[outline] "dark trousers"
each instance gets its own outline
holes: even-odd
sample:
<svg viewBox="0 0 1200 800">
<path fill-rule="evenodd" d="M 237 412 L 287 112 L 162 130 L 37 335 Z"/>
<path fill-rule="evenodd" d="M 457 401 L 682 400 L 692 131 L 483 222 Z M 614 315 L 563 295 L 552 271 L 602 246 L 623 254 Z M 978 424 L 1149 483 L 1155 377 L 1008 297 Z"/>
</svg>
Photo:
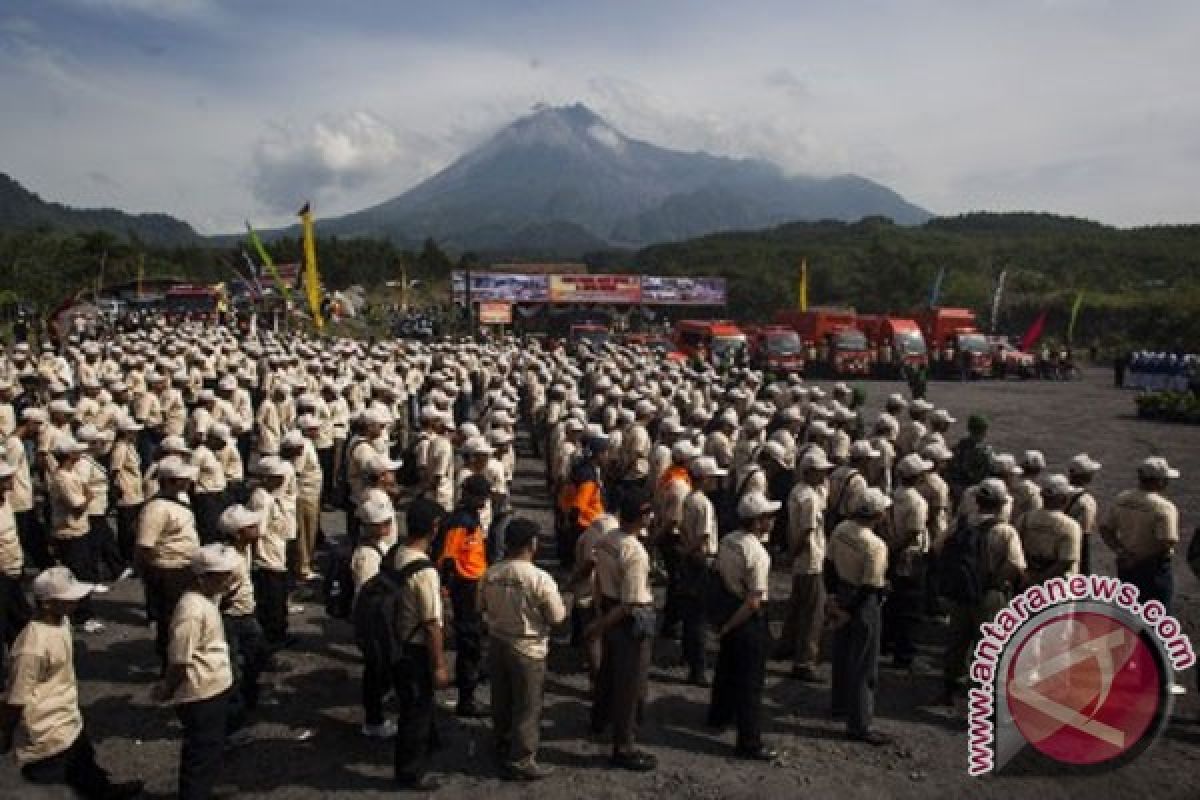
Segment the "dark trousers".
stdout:
<svg viewBox="0 0 1200 800">
<path fill-rule="evenodd" d="M 363 669 L 361 679 L 361 693 L 365 724 L 374 726 L 384 723 L 384 700 L 392 680 L 391 669 L 377 653 L 373 652 L 374 648 L 360 646 L 363 656 Z"/>
<path fill-rule="evenodd" d="M 89 520 L 89 537 L 92 541 L 92 549 L 97 562 L 97 576 L 102 580 L 115 580 L 122 572 L 127 562 L 123 559 L 113 530 L 106 515 L 90 515 Z"/>
<path fill-rule="evenodd" d="M 729 632 L 721 639 L 714 677 L 708 720 L 711 725 L 720 726 L 736 720 L 737 730 L 737 750 L 752 751 L 761 747 L 761 705 L 770 636 L 766 612 L 758 612 L 738 628 Z"/>
<path fill-rule="evenodd" d="M 256 616 L 262 628 L 266 647 L 271 654 L 284 647 L 288 631 L 287 608 L 287 572 L 256 569 L 252 574 L 256 603 Z"/>
<path fill-rule="evenodd" d="M 456 657 L 455 662 L 455 684 L 458 690 L 458 701 L 460 705 L 473 703 L 473 696 L 479 680 L 479 673 L 482 657 L 482 621 L 477 606 L 477 581 L 455 578 L 450 584 L 450 596 L 453 607 Z"/>
<path fill-rule="evenodd" d="M 116 511 L 117 525 L 117 544 L 118 550 L 125 565 L 132 564 L 136 546 L 137 526 L 138 518 L 142 508 L 142 504 L 124 506 L 118 506 Z"/>
<path fill-rule="evenodd" d="M 682 622 L 682 653 L 691 677 L 703 676 L 706 666 L 705 650 L 707 621 L 705 616 L 702 593 L 705 566 L 704 560 L 693 557 L 686 557 L 680 561 L 678 581 L 679 587 L 678 614 Z"/>
<path fill-rule="evenodd" d="M 198 535 L 202 544 L 210 544 L 219 540 L 218 520 L 224 509 L 225 492 L 194 492 L 192 498 L 192 506 Z"/>
<path fill-rule="evenodd" d="M 508 643 L 493 636 L 489 642 L 488 659 L 491 688 L 493 727 L 496 751 L 499 757 L 514 765 L 527 766 L 535 761 L 539 744 L 544 681 L 546 672 L 546 660 L 531 658 L 518 652 Z"/>
<path fill-rule="evenodd" d="M 813 668 L 818 662 L 826 595 L 821 573 L 793 575 L 792 590 L 780 639 L 780 651 L 794 659 L 794 666 Z"/>
<path fill-rule="evenodd" d="M 664 635 L 670 635 L 681 622 L 680 596 L 681 583 L 680 566 L 680 557 L 678 549 L 678 537 L 671 535 L 660 545 L 659 552 L 667 579 L 665 600 L 662 612 L 662 630 Z"/>
<path fill-rule="evenodd" d="M 632 620 L 626 619 L 606 631 L 604 635 L 604 645 L 599 673 L 594 692 L 591 721 L 593 731 L 600 733 L 611 723 L 614 754 L 634 751 L 639 707 L 644 703 L 653 642 L 652 638 L 634 638 Z M 600 613 L 605 613 L 610 606 L 606 606 Z"/>
<path fill-rule="evenodd" d="M 833 641 L 832 698 L 833 712 L 846 714 L 848 731 L 852 734 L 862 734 L 870 731 L 874 705 L 874 691 L 877 684 L 881 621 L 880 597 L 870 593 L 851 614 L 850 620 L 836 630 Z"/>
<path fill-rule="evenodd" d="M 230 695 L 227 731 L 234 732 L 245 724 L 247 714 L 258 706 L 259 679 L 264 663 L 263 630 L 254 615 L 234 616 L 222 614 L 234 682 Z"/>
<path fill-rule="evenodd" d="M 6 575 L 0 574 L 0 643 L 11 645 L 31 618 L 31 609 L 22 587 L 20 578 Z"/>
<path fill-rule="evenodd" d="M 42 785 L 66 785 L 85 798 L 105 798 L 111 786 L 108 773 L 97 764 L 92 744 L 85 729 L 66 750 L 48 758 L 28 763 L 21 768 L 22 776 L 31 783 Z"/>
<path fill-rule="evenodd" d="M 1170 559 L 1152 559 L 1130 567 L 1118 567 L 1118 577 L 1121 581 L 1131 584 L 1139 590 L 1139 600 L 1143 606 L 1150 600 L 1157 600 L 1163 605 L 1167 613 L 1171 613 L 1174 589 L 1174 578 L 1172 572 Z"/>
<path fill-rule="evenodd" d="M 897 662 L 901 664 L 911 663 L 917 649 L 912 637 L 913 632 L 920 620 L 925 598 L 923 584 L 920 574 L 909 576 L 891 575 L 892 590 L 883 609 L 883 625 L 882 638 L 884 649 L 891 650 Z"/>
<path fill-rule="evenodd" d="M 333 446 L 317 450 L 318 460 L 322 470 L 322 485 L 320 502 L 324 505 L 332 502 L 334 495 L 334 450 Z"/>
<path fill-rule="evenodd" d="M 77 537 L 53 539 L 53 548 L 59 562 L 70 570 L 77 579 L 86 583 L 94 583 L 98 581 L 97 560 L 92 538 L 88 533 Z M 73 623 L 80 624 L 92 618 L 93 612 L 90 594 L 81 600 L 71 618 Z"/>
<path fill-rule="evenodd" d="M 165 668 L 167 647 L 171 620 L 178 602 L 191 583 L 192 577 L 189 567 L 167 568 L 149 566 L 143 578 L 147 604 L 150 615 L 155 624 L 155 649 L 161 664 Z"/>
<path fill-rule="evenodd" d="M 405 645 L 402 657 L 393 667 L 393 682 L 399 711 L 397 721 L 398 730 L 395 740 L 394 771 L 397 781 L 406 782 L 420 779 L 428 769 L 430 754 L 436 742 L 436 733 L 434 725 L 434 688 L 427 647 L 420 645 Z"/>
<path fill-rule="evenodd" d="M 183 728 L 178 787 L 179 800 L 208 800 L 211 796 L 222 767 L 230 692 L 226 692 L 209 699 L 178 705 L 176 711 Z"/>
<path fill-rule="evenodd" d="M 41 571 L 53 565 L 53 560 L 49 551 L 45 528 L 35 509 L 13 513 L 17 526 L 18 537 L 24 552 L 29 561 Z"/>
</svg>

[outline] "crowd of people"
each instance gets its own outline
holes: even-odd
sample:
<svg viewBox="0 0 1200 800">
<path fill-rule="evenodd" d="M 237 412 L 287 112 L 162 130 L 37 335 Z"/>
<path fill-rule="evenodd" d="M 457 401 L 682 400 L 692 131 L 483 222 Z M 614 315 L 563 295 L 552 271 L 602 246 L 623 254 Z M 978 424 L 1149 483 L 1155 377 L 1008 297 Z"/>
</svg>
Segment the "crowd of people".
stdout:
<svg viewBox="0 0 1200 800">
<path fill-rule="evenodd" d="M 1128 355 L 1122 367 L 1118 382 L 1118 386 L 1146 391 L 1164 391 L 1185 392 L 1200 385 L 1200 357 L 1195 354 L 1168 353 L 1139 351 Z"/>
<path fill-rule="evenodd" d="M 613 767 L 648 772 L 657 761 L 636 743 L 656 639 L 678 637 L 690 684 L 711 689 L 708 725 L 736 728 L 735 756 L 772 761 L 777 752 L 762 734 L 762 695 L 768 659 L 790 660 L 792 679 L 819 684 L 822 637 L 831 634 L 830 711 L 854 741 L 876 746 L 890 740 L 872 718 L 877 670 L 883 657 L 907 667 L 917 654 L 913 630 L 926 619 L 945 626 L 944 703 L 959 695 L 979 625 L 1026 585 L 1091 569 L 1096 536 L 1114 548 L 1120 577 L 1170 608 L 1179 516 L 1165 492 L 1178 473 L 1162 458 L 1148 458 L 1130 472 L 1136 483 L 1103 508 L 1088 488 L 1101 465 L 1082 452 L 1055 471 L 1036 449 L 1015 455 L 992 450 L 982 416 L 967 420 L 968 436 L 950 446 L 951 411 L 896 394 L 870 419 L 848 385 L 826 391 L 792 376 L 771 382 L 745 366 L 724 372 L 665 359 L 644 348 L 610 345 L 548 351 L 517 340 L 366 343 L 264 333 L 251 340 L 223 327 L 149 322 L 104 342 L 75 338 L 34 351 L 20 343 L 0 357 L 0 632 L 8 646 L 7 691 L 0 712 L 0 747 L 14 744 L 23 775 L 32 782 L 69 784 L 86 797 L 134 797 L 142 784 L 114 781 L 97 762 L 79 706 L 71 637 L 105 628 L 91 597 L 118 581 L 139 580 L 154 633 L 145 653 L 162 675 L 154 697 L 175 708 L 183 730 L 178 785 L 181 798 L 210 797 L 226 747 L 245 741 L 245 722 L 259 712 L 259 677 L 282 650 L 297 646 L 287 627 L 295 591 L 325 586 L 328 613 L 348 620 L 361 653 L 362 735 L 394 740 L 396 786 L 431 791 L 430 754 L 438 737 L 436 693 L 453 685 L 459 717 L 490 717 L 500 773 L 511 780 L 538 780 L 550 772 L 538 759 L 542 698 L 550 647 L 568 646 L 580 653 L 592 685 L 591 731 L 610 740 Z M 543 530 L 510 501 L 520 432 L 544 464 L 555 529 Z M 792 577 L 778 637 L 771 631 L 772 571 Z M 345 536 L 321 530 L 322 512 L 345 514 Z M 552 634 L 566 622 L 571 643 L 561 646 Z M 486 674 L 490 710 L 477 692 Z"/>
</svg>

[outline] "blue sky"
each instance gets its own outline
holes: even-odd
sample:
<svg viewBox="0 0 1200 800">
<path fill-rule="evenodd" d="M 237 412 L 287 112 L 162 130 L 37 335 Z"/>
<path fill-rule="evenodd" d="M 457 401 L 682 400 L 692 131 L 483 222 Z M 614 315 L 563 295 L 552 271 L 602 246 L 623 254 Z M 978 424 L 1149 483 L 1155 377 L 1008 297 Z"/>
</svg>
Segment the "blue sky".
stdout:
<svg viewBox="0 0 1200 800">
<path fill-rule="evenodd" d="M 1045 209 L 1127 225 L 1200 220 L 1200 3 L 1177 0 L 1137 3 L 1102 0 L 846 0 L 842 2 L 625 2 L 404 2 L 400 0 L 4 0 L 0 5 L 0 168 L 49 199 L 76 205 L 172 212 L 206 232 L 235 231 L 245 217 L 265 226 L 283 222 L 307 198 L 325 215 L 354 210 L 395 195 L 431 174 L 537 103 L 586 103 L 624 133 L 670 147 L 769 159 L 798 174 L 858 173 L 880 181 L 939 214 L 979 209 Z"/>
</svg>

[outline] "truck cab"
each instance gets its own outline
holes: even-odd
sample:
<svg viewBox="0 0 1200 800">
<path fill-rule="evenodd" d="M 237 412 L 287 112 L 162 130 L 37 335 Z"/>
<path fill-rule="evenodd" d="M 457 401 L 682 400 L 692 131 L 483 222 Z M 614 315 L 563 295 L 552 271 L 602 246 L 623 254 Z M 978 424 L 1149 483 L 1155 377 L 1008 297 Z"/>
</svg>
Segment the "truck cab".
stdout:
<svg viewBox="0 0 1200 800">
<path fill-rule="evenodd" d="M 747 333 L 749 337 L 751 361 L 755 368 L 782 374 L 803 372 L 805 365 L 805 346 L 798 333 L 789 327 L 776 325 L 751 328 Z"/>
<path fill-rule="evenodd" d="M 931 349 L 931 372 L 937 377 L 990 378 L 993 370 L 992 350 L 988 340 L 977 328 L 975 314 L 970 309 L 956 308 L 930 308 L 922 311 L 916 318 Z"/>
<path fill-rule="evenodd" d="M 675 344 L 679 351 L 689 358 L 701 358 L 710 364 L 718 366 L 727 363 L 733 363 L 747 355 L 747 337 L 734 323 L 727 321 L 684 320 L 677 324 L 675 331 Z"/>
<path fill-rule="evenodd" d="M 872 353 L 872 372 L 876 377 L 893 379 L 901 377 L 907 367 L 928 367 L 928 350 L 924 336 L 916 321 L 910 318 L 896 317 L 885 315 L 859 315 L 858 326 L 867 337 Z"/>
<path fill-rule="evenodd" d="M 866 336 L 857 327 L 857 315 L 853 309 L 820 308 L 802 312 L 793 310 L 777 312 L 775 319 L 777 325 L 789 327 L 797 333 L 808 349 L 806 356 L 806 366 L 809 374 L 834 377 L 851 376 L 866 376 L 870 368 L 871 356 Z"/>
</svg>

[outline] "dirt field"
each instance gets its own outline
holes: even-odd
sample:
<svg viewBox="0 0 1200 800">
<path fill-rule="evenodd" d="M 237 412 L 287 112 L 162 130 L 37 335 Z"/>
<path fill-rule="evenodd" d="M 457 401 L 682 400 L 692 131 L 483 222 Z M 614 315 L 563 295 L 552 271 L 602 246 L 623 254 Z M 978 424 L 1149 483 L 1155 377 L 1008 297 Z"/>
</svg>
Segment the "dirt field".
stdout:
<svg viewBox="0 0 1200 800">
<path fill-rule="evenodd" d="M 446 746 L 436 758 L 436 768 L 445 779 L 441 796 L 616 798 L 653 795 L 690 798 L 810 796 L 928 798 L 1192 798 L 1199 793 L 1187 775 L 1200 758 L 1200 706 L 1190 673 L 1184 680 L 1189 688 L 1163 738 L 1139 759 L 1116 771 L 1082 776 L 1029 760 L 999 776 L 976 780 L 966 776 L 965 715 L 929 705 L 939 690 L 937 631 L 925 631 L 926 647 L 912 673 L 883 669 L 878 697 L 878 728 L 897 736 L 897 744 L 877 749 L 845 741 L 842 726 L 828 719 L 828 686 L 805 686 L 786 679 L 787 664 L 771 663 L 765 700 L 765 727 L 771 742 L 785 752 L 778 765 L 748 764 L 731 759 L 733 732 L 717 736 L 703 727 L 708 692 L 683 685 L 677 643 L 659 642 L 641 740 L 660 760 L 658 772 L 636 776 L 606 769 L 607 745 L 586 738 L 587 684 L 567 652 L 553 653 L 547 691 L 542 760 L 558 772 L 532 789 L 496 780 L 486 721 L 460 721 L 447 714 L 439 721 Z M 390 744 L 361 738 L 357 655 L 345 624 L 328 620 L 316 602 L 291 621 L 300 645 L 282 657 L 284 670 L 266 676 L 279 703 L 262 709 L 252 729 L 256 741 L 228 756 L 221 790 L 248 797 L 293 798 L 376 797 L 390 793 Z M 1131 395 L 1109 388 L 1110 374 L 1096 370 L 1077 383 L 933 384 L 929 398 L 960 417 L 951 440 L 959 438 L 968 413 L 983 413 L 992 420 L 995 445 L 1009 450 L 1044 449 L 1053 470 L 1082 449 L 1106 465 L 1095 488 L 1102 504 L 1133 481 L 1132 465 L 1149 453 L 1165 455 L 1185 475 L 1170 491 L 1183 517 L 1184 547 L 1200 518 L 1200 427 L 1165 427 L 1135 420 Z M 153 797 L 173 794 L 179 744 L 175 716 L 150 702 L 153 657 L 149 630 L 141 624 L 136 586 L 127 582 L 97 602 L 108 632 L 78 641 L 77 661 L 86 721 L 102 761 L 120 777 L 143 777 Z M 517 504 L 545 521 L 547 508 L 535 461 L 522 459 L 514 491 Z M 1177 557 L 1177 611 L 1195 640 L 1200 617 L 1198 583 Z M 59 797 L 28 788 L 7 759 L 0 769 L 0 797 Z M 897 384 L 867 384 L 872 411 Z M 786 574 L 777 574 L 775 601 L 785 600 Z M 341 518 L 326 514 L 327 530 L 341 531 Z M 1099 569 L 1112 574 L 1111 557 L 1104 549 Z"/>
</svg>

